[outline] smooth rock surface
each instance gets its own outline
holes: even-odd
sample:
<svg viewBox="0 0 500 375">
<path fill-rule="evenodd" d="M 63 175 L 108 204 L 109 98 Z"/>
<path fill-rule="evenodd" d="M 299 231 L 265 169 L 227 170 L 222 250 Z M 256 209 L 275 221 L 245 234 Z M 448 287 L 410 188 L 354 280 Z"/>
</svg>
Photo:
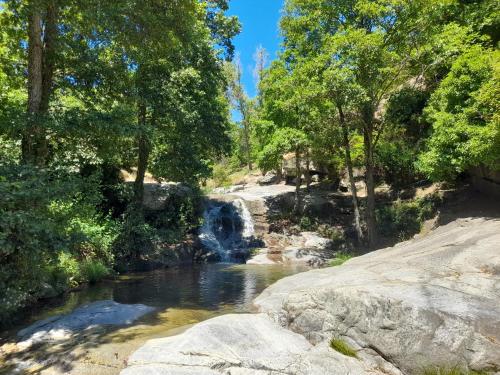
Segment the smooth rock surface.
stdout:
<svg viewBox="0 0 500 375">
<path fill-rule="evenodd" d="M 415 373 L 430 365 L 463 366 L 478 370 L 500 371 L 500 220 L 460 219 L 432 232 L 427 236 L 350 260 L 342 266 L 311 271 L 283 279 L 267 289 L 256 299 L 255 304 L 283 326 L 301 334 L 314 344 L 321 343 L 333 336 L 339 336 L 348 340 L 364 354 L 389 360 L 405 372 Z"/>
<path fill-rule="evenodd" d="M 21 341 L 17 344 L 21 347 L 28 347 L 36 343 L 58 341 L 67 339 L 76 333 L 91 328 L 104 325 L 127 325 L 132 323 L 140 317 L 155 310 L 155 308 L 140 304 L 122 304 L 109 300 L 99 301 L 82 306 L 65 315 L 57 315 L 38 322 L 18 332 Z"/>
<path fill-rule="evenodd" d="M 219 317 L 200 323 L 178 336 L 151 340 L 131 356 L 128 361 L 129 367 L 122 371 L 120 375 L 181 374 L 232 374 L 236 375 L 243 374 L 293 374 L 297 375 L 348 374 L 367 374 L 370 369 L 359 360 L 342 355 L 323 345 L 313 346 L 303 336 L 280 327 L 272 322 L 266 314 L 233 314 Z"/>
</svg>

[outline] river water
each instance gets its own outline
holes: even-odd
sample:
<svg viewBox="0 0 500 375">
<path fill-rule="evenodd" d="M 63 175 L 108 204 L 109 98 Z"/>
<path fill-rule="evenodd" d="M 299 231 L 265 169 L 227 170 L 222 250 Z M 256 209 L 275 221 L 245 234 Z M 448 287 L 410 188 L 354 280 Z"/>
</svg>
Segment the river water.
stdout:
<svg viewBox="0 0 500 375">
<path fill-rule="evenodd" d="M 255 266 L 230 263 L 215 263 L 123 275 L 91 286 L 83 290 L 70 293 L 63 298 L 49 301 L 33 309 L 24 320 L 23 324 L 9 332 L 4 332 L 3 361 L 0 357 L 1 374 L 13 373 L 14 369 L 9 363 L 18 362 L 32 370 L 37 368 L 40 374 L 85 374 L 98 375 L 118 374 L 120 369 L 126 365 L 126 358 L 148 339 L 176 334 L 193 324 L 222 314 L 252 312 L 252 300 L 269 285 L 282 278 L 305 270 L 305 268 L 279 265 L 261 265 Z M 142 303 L 156 308 L 155 312 L 145 316 L 129 327 L 109 327 L 78 338 L 62 346 L 52 346 L 17 354 L 13 335 L 15 331 L 35 321 L 55 315 L 71 312 L 75 308 L 89 302 L 108 299 L 127 304 Z"/>
</svg>

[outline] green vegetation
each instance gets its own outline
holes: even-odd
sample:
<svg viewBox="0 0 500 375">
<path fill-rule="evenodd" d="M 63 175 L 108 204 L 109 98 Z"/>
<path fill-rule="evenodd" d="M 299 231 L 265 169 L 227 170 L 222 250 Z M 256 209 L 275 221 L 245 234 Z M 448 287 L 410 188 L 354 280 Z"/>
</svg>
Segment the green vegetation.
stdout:
<svg viewBox="0 0 500 375">
<path fill-rule="evenodd" d="M 420 232 L 423 222 L 431 218 L 435 215 L 440 199 L 434 196 L 407 201 L 397 201 L 387 206 L 380 207 L 377 211 L 377 221 L 381 234 L 388 237 L 396 237 L 399 241 L 408 240 L 414 235 Z"/>
<path fill-rule="evenodd" d="M 329 266 L 333 267 L 334 266 L 339 266 L 343 264 L 354 257 L 354 255 L 346 253 L 341 252 L 336 255 L 334 259 L 330 260 L 329 265 Z"/>
<path fill-rule="evenodd" d="M 422 370 L 421 375 L 486 375 L 486 372 L 480 372 L 463 368 L 458 366 L 453 367 L 431 366 Z"/>
<path fill-rule="evenodd" d="M 330 347 L 334 350 L 346 356 L 357 358 L 357 354 L 355 350 L 350 347 L 344 340 L 337 338 L 332 338 L 330 342 Z"/>
</svg>

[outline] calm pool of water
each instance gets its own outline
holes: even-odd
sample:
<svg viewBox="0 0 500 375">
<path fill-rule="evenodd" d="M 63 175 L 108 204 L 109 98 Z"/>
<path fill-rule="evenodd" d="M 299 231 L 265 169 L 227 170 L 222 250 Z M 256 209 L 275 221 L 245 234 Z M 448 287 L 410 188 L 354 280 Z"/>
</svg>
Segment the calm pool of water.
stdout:
<svg viewBox="0 0 500 375">
<path fill-rule="evenodd" d="M 126 365 L 128 356 L 149 339 L 177 334 L 193 324 L 222 314 L 233 313 L 252 312 L 252 300 L 268 286 L 283 277 L 307 270 L 303 267 L 290 267 L 279 265 L 267 266 L 263 265 L 255 266 L 218 263 L 123 275 L 68 294 L 61 298 L 45 301 L 29 310 L 20 324 L 6 332 L 0 333 L 0 375 L 12 373 L 20 368 L 39 374 L 117 375 Z M 140 303 L 155 307 L 155 312 L 142 317 L 130 326 L 120 327 L 108 327 L 91 334 L 79 335 L 69 342 L 58 345 L 48 345 L 20 352 L 15 343 L 16 337 L 15 333 L 33 322 L 57 314 L 68 313 L 82 304 L 106 299 L 128 304 Z"/>
<path fill-rule="evenodd" d="M 297 266 L 269 265 L 246 265 L 226 263 L 196 265 L 191 267 L 174 268 L 141 273 L 136 273 L 119 276 L 112 280 L 102 282 L 79 291 L 72 292 L 61 298 L 46 301 L 27 311 L 27 315 L 18 326 L 25 326 L 37 320 L 43 319 L 56 314 L 67 313 L 79 306 L 94 301 L 110 299 L 120 303 L 131 304 L 139 303 L 155 307 L 160 311 L 170 309 L 181 310 L 201 310 L 217 314 L 217 310 L 222 313 L 233 312 L 247 312 L 252 310 L 252 300 L 269 285 L 286 276 L 306 270 L 306 268 Z M 184 323 L 189 324 L 193 320 L 189 320 Z"/>
</svg>

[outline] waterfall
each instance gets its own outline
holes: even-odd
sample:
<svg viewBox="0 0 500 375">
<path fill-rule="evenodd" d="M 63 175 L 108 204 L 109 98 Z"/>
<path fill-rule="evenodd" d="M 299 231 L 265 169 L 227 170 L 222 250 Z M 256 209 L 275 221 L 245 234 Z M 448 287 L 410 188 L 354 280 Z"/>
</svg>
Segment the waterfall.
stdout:
<svg viewBox="0 0 500 375">
<path fill-rule="evenodd" d="M 242 258 L 247 254 L 248 248 L 254 240 L 254 224 L 250 212 L 242 199 L 237 199 L 231 202 L 210 201 L 207 206 L 203 215 L 204 221 L 203 225 L 200 230 L 199 237 L 202 244 L 205 248 L 217 254 L 221 261 L 230 261 L 236 258 Z"/>
</svg>

